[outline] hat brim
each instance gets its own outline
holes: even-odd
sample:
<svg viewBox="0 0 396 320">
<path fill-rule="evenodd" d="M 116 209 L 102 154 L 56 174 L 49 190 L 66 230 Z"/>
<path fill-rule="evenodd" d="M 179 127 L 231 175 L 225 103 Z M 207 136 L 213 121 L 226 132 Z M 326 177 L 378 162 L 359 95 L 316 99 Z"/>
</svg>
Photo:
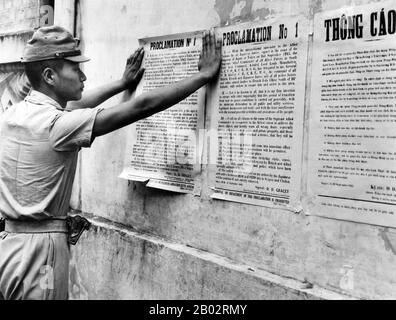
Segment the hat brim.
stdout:
<svg viewBox="0 0 396 320">
<path fill-rule="evenodd" d="M 75 56 L 63 57 L 63 59 L 78 63 L 81 63 L 90 61 L 90 58 L 87 57 L 83 55 L 77 55 L 79 56 Z"/>
</svg>

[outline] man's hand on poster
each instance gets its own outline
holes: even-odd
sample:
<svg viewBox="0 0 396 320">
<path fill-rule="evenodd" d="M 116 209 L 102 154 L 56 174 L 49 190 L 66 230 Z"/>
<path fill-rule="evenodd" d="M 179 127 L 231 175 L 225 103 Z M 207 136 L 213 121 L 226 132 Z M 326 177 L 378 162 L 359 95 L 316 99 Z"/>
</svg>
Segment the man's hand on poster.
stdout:
<svg viewBox="0 0 396 320">
<path fill-rule="evenodd" d="M 135 51 L 127 60 L 125 70 L 122 77 L 122 81 L 124 85 L 125 89 L 129 89 L 131 91 L 135 90 L 142 77 L 144 73 L 144 68 L 140 68 L 142 63 L 144 55 L 144 49 L 145 48 L 141 47 Z"/>
<path fill-rule="evenodd" d="M 221 63 L 222 49 L 222 45 L 221 40 L 216 40 L 215 36 L 214 31 L 205 31 L 202 41 L 202 50 L 199 61 L 198 66 L 199 71 L 207 74 L 210 79 L 214 78 L 218 73 L 220 69 Z"/>
</svg>

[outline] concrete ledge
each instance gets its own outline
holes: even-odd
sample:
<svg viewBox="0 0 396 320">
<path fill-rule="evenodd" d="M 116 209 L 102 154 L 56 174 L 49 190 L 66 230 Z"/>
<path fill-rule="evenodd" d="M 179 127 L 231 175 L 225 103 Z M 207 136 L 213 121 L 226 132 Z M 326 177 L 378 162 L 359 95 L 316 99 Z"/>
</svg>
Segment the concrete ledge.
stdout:
<svg viewBox="0 0 396 320">
<path fill-rule="evenodd" d="M 258 270 L 246 265 L 236 263 L 226 258 L 183 245 L 175 243 L 171 243 L 149 235 L 141 234 L 117 224 L 97 218 L 91 218 L 92 228 L 83 235 L 78 245 L 72 248 L 72 257 L 70 273 L 70 299 L 209 299 L 213 300 L 220 299 L 238 300 L 245 299 L 270 300 L 296 299 L 300 300 L 321 299 L 353 299 L 353 298 L 295 280 L 281 277 L 262 270 Z"/>
</svg>

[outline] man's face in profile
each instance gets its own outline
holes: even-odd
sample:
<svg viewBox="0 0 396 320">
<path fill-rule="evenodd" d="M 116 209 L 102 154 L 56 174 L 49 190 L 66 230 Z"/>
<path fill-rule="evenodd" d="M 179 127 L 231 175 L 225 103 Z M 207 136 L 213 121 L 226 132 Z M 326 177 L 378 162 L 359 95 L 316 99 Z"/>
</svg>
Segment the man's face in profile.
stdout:
<svg viewBox="0 0 396 320">
<path fill-rule="evenodd" d="M 66 101 L 71 101 L 80 100 L 82 96 L 82 92 L 84 88 L 84 84 L 83 82 L 87 79 L 84 73 L 82 72 L 78 63 L 66 60 L 64 60 L 63 67 L 56 71 L 55 70 L 55 74 L 56 80 L 54 90 L 58 96 L 62 98 L 62 100 Z"/>
</svg>

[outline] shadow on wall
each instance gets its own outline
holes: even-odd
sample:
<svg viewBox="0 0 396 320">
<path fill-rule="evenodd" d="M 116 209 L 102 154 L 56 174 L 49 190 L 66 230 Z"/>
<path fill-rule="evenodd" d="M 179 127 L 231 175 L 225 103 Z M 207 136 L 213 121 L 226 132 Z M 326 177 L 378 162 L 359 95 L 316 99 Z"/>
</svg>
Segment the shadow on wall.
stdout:
<svg viewBox="0 0 396 320">
<path fill-rule="evenodd" d="M 266 18 L 273 13 L 270 9 L 266 8 L 255 8 L 254 6 L 255 0 L 237 0 L 233 1 L 225 0 L 216 0 L 215 9 L 219 16 L 221 21 L 221 26 L 231 25 L 236 22 L 245 22 L 254 20 L 258 18 L 262 19 Z"/>
<path fill-rule="evenodd" d="M 314 14 L 323 10 L 323 6 L 324 0 L 292 0 L 295 2 L 291 2 L 287 0 L 232 0 L 216 0 L 214 8 L 220 18 L 220 26 L 224 26 L 231 25 L 242 22 L 249 22 L 259 20 L 263 20 L 280 15 L 294 15 L 298 13 L 309 16 L 313 16 Z M 354 5 L 355 0 L 338 0 L 336 1 L 340 1 L 340 6 L 347 5 Z M 337 0 L 328 1 L 332 3 Z M 372 0 L 376 2 L 381 0 Z"/>
</svg>

